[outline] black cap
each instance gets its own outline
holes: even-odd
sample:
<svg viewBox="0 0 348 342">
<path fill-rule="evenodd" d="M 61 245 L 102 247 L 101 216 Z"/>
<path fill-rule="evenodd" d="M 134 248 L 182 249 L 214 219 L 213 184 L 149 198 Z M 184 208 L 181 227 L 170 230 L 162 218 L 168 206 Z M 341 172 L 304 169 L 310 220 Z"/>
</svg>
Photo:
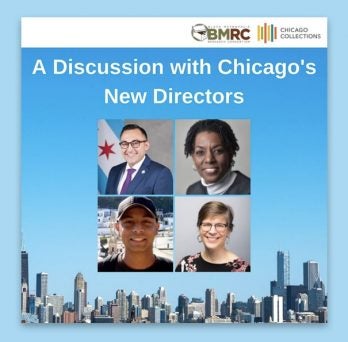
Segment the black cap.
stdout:
<svg viewBox="0 0 348 342">
<path fill-rule="evenodd" d="M 122 201 L 120 203 L 118 207 L 118 215 L 117 220 L 120 220 L 123 214 L 129 209 L 133 207 L 141 207 L 148 211 L 156 220 L 157 218 L 156 209 L 154 204 L 151 199 L 146 197 L 141 197 L 132 196 L 128 197 Z"/>
</svg>

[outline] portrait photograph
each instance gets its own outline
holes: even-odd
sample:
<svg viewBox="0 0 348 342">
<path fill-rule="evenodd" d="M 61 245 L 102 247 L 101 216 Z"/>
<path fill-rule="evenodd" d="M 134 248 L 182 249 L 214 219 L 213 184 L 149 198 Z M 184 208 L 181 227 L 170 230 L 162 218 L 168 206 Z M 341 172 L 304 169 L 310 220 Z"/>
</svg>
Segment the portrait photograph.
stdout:
<svg viewBox="0 0 348 342">
<path fill-rule="evenodd" d="M 169 195 L 173 193 L 173 179 L 172 170 L 173 166 L 172 137 L 172 133 L 173 121 L 167 120 L 104 120 L 98 120 L 98 193 L 110 195 L 140 194 L 145 195 Z"/>
<path fill-rule="evenodd" d="M 206 119 L 202 120 L 176 120 L 176 194 L 215 195 L 242 194 L 250 194 L 250 120 L 231 120 Z"/>
<path fill-rule="evenodd" d="M 175 261 L 174 266 L 176 272 L 249 272 L 251 268 L 250 255 L 250 200 L 249 196 L 215 196 L 211 197 L 203 196 L 197 196 L 193 197 L 176 197 L 175 202 Z"/>
<path fill-rule="evenodd" d="M 174 228 L 173 207 L 173 201 L 172 197 L 160 197 L 130 196 L 126 197 L 122 196 L 100 196 L 98 199 L 97 250 L 98 258 L 98 272 L 173 272 L 173 232 Z"/>
</svg>

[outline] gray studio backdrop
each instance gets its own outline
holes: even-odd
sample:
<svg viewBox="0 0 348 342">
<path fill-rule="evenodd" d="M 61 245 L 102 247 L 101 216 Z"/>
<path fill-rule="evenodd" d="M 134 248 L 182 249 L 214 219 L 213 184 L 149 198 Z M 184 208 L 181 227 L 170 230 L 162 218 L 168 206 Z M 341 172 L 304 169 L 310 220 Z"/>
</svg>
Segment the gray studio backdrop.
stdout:
<svg viewBox="0 0 348 342">
<path fill-rule="evenodd" d="M 186 158 L 184 154 L 184 145 L 187 133 L 189 129 L 197 120 L 176 120 L 176 184 L 175 188 L 177 194 L 186 194 L 186 190 L 189 185 L 200 180 L 200 176 L 193 168 L 193 162 L 191 157 Z M 250 120 L 223 120 L 230 125 L 237 139 L 240 148 L 235 158 L 235 165 L 233 169 L 241 172 L 250 177 Z"/>
<path fill-rule="evenodd" d="M 150 144 L 150 148 L 147 154 L 148 154 L 151 159 L 162 164 L 166 166 L 173 172 L 172 166 L 173 162 L 173 152 L 172 137 L 173 121 L 167 120 L 125 120 L 124 124 L 136 124 L 144 128 L 147 133 Z"/>
<path fill-rule="evenodd" d="M 232 207 L 234 212 L 234 228 L 229 240 L 228 248 L 244 260 L 250 262 L 250 196 L 207 196 L 175 197 L 175 268 L 183 256 L 192 255 L 203 250 L 203 244 L 197 241 L 198 229 L 196 225 L 197 221 L 198 213 L 203 204 L 210 201 L 220 201 Z"/>
</svg>

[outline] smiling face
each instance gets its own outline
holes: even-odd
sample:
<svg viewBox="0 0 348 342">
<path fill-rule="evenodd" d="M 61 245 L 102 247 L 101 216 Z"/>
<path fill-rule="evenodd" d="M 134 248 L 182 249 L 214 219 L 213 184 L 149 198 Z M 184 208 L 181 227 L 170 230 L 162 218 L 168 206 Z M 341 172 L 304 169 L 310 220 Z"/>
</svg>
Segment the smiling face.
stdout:
<svg viewBox="0 0 348 342">
<path fill-rule="evenodd" d="M 192 159 L 199 174 L 207 184 L 215 183 L 221 179 L 231 167 L 232 158 L 225 146 L 223 146 L 221 138 L 217 133 L 205 131 L 197 134 L 194 143 L 194 147 L 192 155 Z"/>
<path fill-rule="evenodd" d="M 203 244 L 205 248 L 211 250 L 221 250 L 225 248 L 225 243 L 231 232 L 228 227 L 229 225 L 228 216 L 223 214 L 221 215 L 207 216 L 202 222 L 199 227 L 199 234 Z"/>
<path fill-rule="evenodd" d="M 153 247 L 153 242 L 159 228 L 159 224 L 149 211 L 141 207 L 132 207 L 125 212 L 120 220 L 116 225 L 116 228 L 118 231 L 124 244 L 126 253 L 152 253 Z"/>
<path fill-rule="evenodd" d="M 146 138 L 140 129 L 129 129 L 131 130 L 126 130 L 122 133 L 121 138 L 121 142 L 125 142 L 129 143 L 128 147 L 124 149 L 121 148 L 122 154 L 124 158 L 127 162 L 130 167 L 141 161 L 150 147 L 150 145 Z M 133 141 L 139 141 L 140 143 L 139 147 L 132 147 L 130 143 Z"/>
</svg>

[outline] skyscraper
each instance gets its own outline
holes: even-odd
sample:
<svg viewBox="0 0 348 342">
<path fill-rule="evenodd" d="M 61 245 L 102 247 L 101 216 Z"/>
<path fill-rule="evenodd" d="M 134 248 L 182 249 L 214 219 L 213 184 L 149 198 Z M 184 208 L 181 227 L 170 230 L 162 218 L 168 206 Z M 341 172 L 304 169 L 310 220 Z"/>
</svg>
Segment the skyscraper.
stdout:
<svg viewBox="0 0 348 342">
<path fill-rule="evenodd" d="M 247 303 L 247 309 L 250 314 L 252 314 L 257 318 L 261 317 L 261 301 L 256 298 L 255 296 L 252 296 L 248 298 Z"/>
<path fill-rule="evenodd" d="M 100 314 L 101 308 L 101 307 L 103 304 L 103 298 L 99 296 L 95 298 L 95 310 L 98 310 Z"/>
<path fill-rule="evenodd" d="M 55 294 L 51 295 L 48 295 L 47 298 L 46 305 L 51 304 L 52 306 L 52 314 L 54 315 L 58 314 L 59 318 L 63 316 L 63 314 L 64 296 Z"/>
<path fill-rule="evenodd" d="M 22 250 L 21 253 L 21 282 L 22 284 L 25 283 L 27 284 L 27 293 L 29 293 L 29 275 L 28 258 L 28 254 L 26 251 Z"/>
<path fill-rule="evenodd" d="M 37 273 L 36 280 L 36 297 L 40 297 L 41 299 L 41 301 L 43 304 L 48 293 L 48 273 L 42 272 L 41 273 Z"/>
<path fill-rule="evenodd" d="M 142 309 L 149 310 L 150 307 L 152 307 L 152 298 L 151 296 L 147 294 L 148 295 L 144 295 L 141 300 L 141 305 Z"/>
<path fill-rule="evenodd" d="M 233 307 L 233 303 L 235 303 L 235 294 L 231 292 L 229 292 L 228 294 L 227 292 L 226 305 L 226 315 L 227 317 L 231 317 L 232 315 Z"/>
<path fill-rule="evenodd" d="M 82 274 L 79 272 L 76 276 L 74 282 L 74 302 L 75 320 L 76 322 L 80 322 L 82 320 L 83 316 L 83 310 L 87 303 L 86 298 L 85 291 L 85 287 L 86 283 L 84 279 Z"/>
<path fill-rule="evenodd" d="M 36 314 L 36 308 L 35 304 L 36 300 L 36 296 L 32 294 L 30 296 L 29 294 L 28 303 L 28 312 L 33 315 Z"/>
<path fill-rule="evenodd" d="M 299 294 L 304 293 L 308 292 L 307 291 L 306 287 L 302 285 L 288 285 L 287 287 L 287 291 L 286 298 L 287 304 L 286 309 L 289 310 L 296 310 L 296 298 L 297 298 Z"/>
<path fill-rule="evenodd" d="M 188 308 L 189 300 L 184 294 L 180 294 L 178 298 L 178 306 L 177 310 L 179 313 L 179 314 L 178 318 L 179 322 L 185 322 L 188 318 Z"/>
<path fill-rule="evenodd" d="M 298 312 L 303 312 L 308 311 L 308 295 L 304 293 L 299 293 L 296 299 L 295 300 L 295 311 Z"/>
<path fill-rule="evenodd" d="M 22 249 L 21 254 L 21 312 L 28 312 L 28 308 L 29 288 L 29 280 L 28 259 L 28 253 Z"/>
<path fill-rule="evenodd" d="M 159 296 L 159 302 L 161 306 L 166 304 L 166 293 L 165 288 L 161 286 L 158 290 L 157 293 Z"/>
<path fill-rule="evenodd" d="M 24 313 L 29 312 L 28 309 L 28 293 L 27 284 L 24 282 L 22 282 L 21 287 L 21 312 Z"/>
<path fill-rule="evenodd" d="M 275 296 L 270 296 L 262 298 L 262 318 L 263 322 L 269 323 L 270 322 L 282 323 L 283 321 L 283 298 L 282 296 L 274 295 Z"/>
<path fill-rule="evenodd" d="M 322 286 L 318 285 L 320 283 L 319 270 L 319 266 L 317 262 L 313 261 L 308 261 L 304 263 L 303 264 L 303 281 L 304 285 L 308 291 L 315 287 L 320 287 Z"/>
<path fill-rule="evenodd" d="M 285 289 L 290 283 L 290 259 L 289 252 L 287 251 L 278 251 L 277 254 L 277 287 L 281 289 Z"/>
<path fill-rule="evenodd" d="M 126 292 L 122 289 L 118 289 L 116 292 L 116 303 L 120 306 L 121 314 L 121 321 L 126 322 L 128 318 L 128 305 L 127 296 Z"/>
<path fill-rule="evenodd" d="M 127 298 L 128 300 L 128 310 L 129 310 L 128 314 L 128 318 L 132 319 L 130 320 L 135 320 L 137 317 L 137 313 L 138 309 L 140 306 L 140 298 L 138 294 L 133 290 L 132 290 L 128 296 Z"/>
<path fill-rule="evenodd" d="M 213 289 L 206 289 L 205 296 L 205 317 L 211 317 L 215 316 L 216 308 L 215 310 L 216 301 L 216 297 L 215 290 Z"/>
<path fill-rule="evenodd" d="M 161 321 L 161 309 L 157 306 L 153 307 L 151 307 L 149 311 L 149 319 L 151 323 L 160 323 Z"/>
</svg>

